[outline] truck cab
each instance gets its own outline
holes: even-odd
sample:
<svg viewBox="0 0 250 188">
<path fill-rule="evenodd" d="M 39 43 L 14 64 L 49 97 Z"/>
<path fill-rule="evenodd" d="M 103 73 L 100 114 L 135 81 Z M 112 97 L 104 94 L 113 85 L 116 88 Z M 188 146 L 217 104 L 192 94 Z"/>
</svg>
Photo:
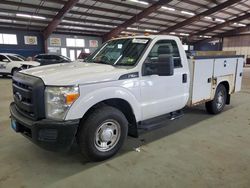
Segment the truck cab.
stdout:
<svg viewBox="0 0 250 188">
<path fill-rule="evenodd" d="M 181 42 L 178 37 L 163 35 L 157 36 L 139 36 L 114 39 L 105 43 L 86 59 L 84 63 L 80 62 L 52 65 L 35 68 L 18 72 L 13 78 L 13 88 L 14 102 L 10 104 L 11 118 L 11 124 L 14 130 L 21 133 L 38 145 L 48 150 L 68 150 L 76 138 L 81 151 L 88 159 L 96 161 L 104 160 L 116 154 L 123 144 L 127 135 L 138 136 L 138 129 L 147 126 L 149 122 L 167 114 L 171 120 L 186 106 L 191 106 L 205 102 L 209 113 L 217 114 L 222 111 L 230 94 L 234 92 L 233 80 L 238 80 L 237 85 L 241 85 L 241 57 L 234 57 L 232 61 L 235 65 L 228 71 L 229 75 L 224 75 L 215 81 L 214 75 L 207 75 L 203 78 L 202 73 L 195 71 L 196 59 L 188 60 Z M 198 89 L 204 83 L 195 81 L 199 76 L 207 82 L 211 77 L 209 94 L 199 98 L 199 101 L 194 100 Z M 211 65 L 210 69 L 214 69 L 214 59 L 210 58 L 211 59 L 204 61 Z M 222 84 L 229 82 L 230 89 Z"/>
</svg>

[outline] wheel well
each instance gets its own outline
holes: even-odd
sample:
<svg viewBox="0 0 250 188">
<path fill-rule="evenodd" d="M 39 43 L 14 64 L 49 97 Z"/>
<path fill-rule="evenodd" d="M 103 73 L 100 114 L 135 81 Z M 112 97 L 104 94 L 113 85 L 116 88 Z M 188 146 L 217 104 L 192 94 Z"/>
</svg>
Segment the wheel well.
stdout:
<svg viewBox="0 0 250 188">
<path fill-rule="evenodd" d="M 135 116 L 132 108 L 130 104 L 126 101 L 122 99 L 116 98 L 112 98 L 114 99 L 109 99 L 102 101 L 98 103 L 93 106 L 87 111 L 82 119 L 83 120 L 84 120 L 97 108 L 101 106 L 106 105 L 114 107 L 118 109 L 124 114 L 126 118 L 129 123 L 129 128 L 128 133 L 129 135 L 134 137 L 138 137 L 137 126 L 137 124 Z"/>
<path fill-rule="evenodd" d="M 226 104 L 230 104 L 230 93 L 229 95 L 230 90 L 230 86 L 228 82 L 229 81 L 224 81 L 219 84 L 220 86 L 220 84 L 223 85 L 226 89 L 227 93 L 227 97 Z"/>
<path fill-rule="evenodd" d="M 13 76 L 14 70 L 18 70 L 20 68 L 16 67 L 14 67 L 11 69 L 11 73 Z"/>
<path fill-rule="evenodd" d="M 230 88 L 229 83 L 226 81 L 222 81 L 224 82 L 219 83 L 225 86 L 224 87 L 226 88 L 228 94 L 229 94 Z"/>
</svg>

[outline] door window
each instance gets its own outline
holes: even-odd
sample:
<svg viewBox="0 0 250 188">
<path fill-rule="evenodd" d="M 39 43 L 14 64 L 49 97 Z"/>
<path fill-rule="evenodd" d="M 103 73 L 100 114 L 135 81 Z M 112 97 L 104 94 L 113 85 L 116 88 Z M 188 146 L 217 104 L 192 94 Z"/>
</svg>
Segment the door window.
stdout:
<svg viewBox="0 0 250 188">
<path fill-rule="evenodd" d="M 0 55 L 0 61 L 3 62 L 9 62 L 8 58 L 6 56 L 2 55 Z"/>
<path fill-rule="evenodd" d="M 158 62 L 158 59 L 160 55 L 166 55 L 170 56 L 169 58 L 173 59 L 174 65 L 175 68 L 179 68 L 182 67 L 181 59 L 177 43 L 173 40 L 160 40 L 154 45 L 147 58 L 147 62 L 150 63 L 154 63 Z"/>
<path fill-rule="evenodd" d="M 55 55 L 51 55 L 51 59 L 54 60 L 60 61 L 61 60 L 60 56 Z"/>
<path fill-rule="evenodd" d="M 18 57 L 10 55 L 8 55 L 8 58 L 13 61 L 24 61 Z"/>
</svg>

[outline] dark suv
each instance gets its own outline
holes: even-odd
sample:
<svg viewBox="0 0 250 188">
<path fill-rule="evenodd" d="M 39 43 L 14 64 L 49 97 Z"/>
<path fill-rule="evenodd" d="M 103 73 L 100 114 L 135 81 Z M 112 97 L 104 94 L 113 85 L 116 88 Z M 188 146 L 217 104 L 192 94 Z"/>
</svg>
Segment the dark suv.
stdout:
<svg viewBox="0 0 250 188">
<path fill-rule="evenodd" d="M 61 55 L 45 54 L 40 54 L 35 56 L 34 57 L 34 61 L 36 61 L 40 63 L 42 65 L 40 66 L 47 65 L 62 63 L 68 63 L 72 61 L 70 59 L 66 57 Z"/>
</svg>

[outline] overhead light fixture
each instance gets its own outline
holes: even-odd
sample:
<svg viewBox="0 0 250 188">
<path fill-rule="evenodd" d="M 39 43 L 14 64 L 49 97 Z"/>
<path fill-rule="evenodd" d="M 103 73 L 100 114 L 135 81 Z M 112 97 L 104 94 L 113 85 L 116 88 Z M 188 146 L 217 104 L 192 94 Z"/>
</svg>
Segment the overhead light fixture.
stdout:
<svg viewBox="0 0 250 188">
<path fill-rule="evenodd" d="M 232 24 L 234 25 L 244 27 L 248 26 L 246 24 L 236 23 L 236 22 Z"/>
<path fill-rule="evenodd" d="M 31 15 L 23 14 L 16 14 L 16 16 L 21 17 L 31 18 L 32 16 Z"/>
<path fill-rule="evenodd" d="M 160 7 L 163 9 L 165 9 L 171 11 L 175 11 L 175 9 L 173 8 L 168 7 L 164 6 Z"/>
<path fill-rule="evenodd" d="M 147 5 L 149 5 L 149 3 L 144 1 L 134 0 L 129 0 L 129 1 L 142 4 Z"/>
<path fill-rule="evenodd" d="M 205 36 L 201 35 L 198 37 L 203 38 L 213 38 L 211 36 L 203 35 Z"/>
<path fill-rule="evenodd" d="M 210 36 L 205 36 L 207 35 L 203 36 L 205 38 L 213 38 Z"/>
<path fill-rule="evenodd" d="M 183 14 L 185 14 L 194 16 L 195 14 L 191 12 L 183 11 L 180 12 Z"/>
<path fill-rule="evenodd" d="M 138 28 L 132 27 L 127 27 L 127 30 L 138 30 Z"/>
<path fill-rule="evenodd" d="M 171 35 L 175 35 L 177 33 L 173 32 L 170 32 Z"/>
<path fill-rule="evenodd" d="M 189 36 L 189 34 L 185 33 L 180 33 L 181 36 Z"/>
<path fill-rule="evenodd" d="M 123 31 L 120 33 L 128 35 L 132 35 L 134 33 L 131 32 Z"/>
<path fill-rule="evenodd" d="M 239 23 L 238 26 L 246 27 L 248 25 L 244 24 Z"/>
<path fill-rule="evenodd" d="M 19 17 L 31 18 L 44 20 L 47 18 L 41 16 L 37 16 L 25 14 L 21 14 L 17 13 L 16 16 Z"/>
<path fill-rule="evenodd" d="M 103 24 L 99 24 L 95 23 L 91 25 L 106 27 L 111 28 L 112 28 L 116 27 L 114 26 Z"/>
<path fill-rule="evenodd" d="M 40 16 L 32 16 L 32 18 L 36 19 L 40 19 L 45 20 L 47 18 Z"/>
<path fill-rule="evenodd" d="M 145 28 L 145 32 L 149 32 L 156 33 L 158 32 L 158 30 L 146 29 Z"/>
<path fill-rule="evenodd" d="M 6 19 L 0 19 L 1 22 L 12 23 L 16 23 L 16 21 L 14 21 Z"/>
<path fill-rule="evenodd" d="M 209 17 L 208 16 L 204 17 L 205 19 L 212 20 L 212 17 Z"/>
<path fill-rule="evenodd" d="M 225 22 L 225 20 L 223 19 L 216 18 L 215 21 L 221 22 Z"/>
</svg>

